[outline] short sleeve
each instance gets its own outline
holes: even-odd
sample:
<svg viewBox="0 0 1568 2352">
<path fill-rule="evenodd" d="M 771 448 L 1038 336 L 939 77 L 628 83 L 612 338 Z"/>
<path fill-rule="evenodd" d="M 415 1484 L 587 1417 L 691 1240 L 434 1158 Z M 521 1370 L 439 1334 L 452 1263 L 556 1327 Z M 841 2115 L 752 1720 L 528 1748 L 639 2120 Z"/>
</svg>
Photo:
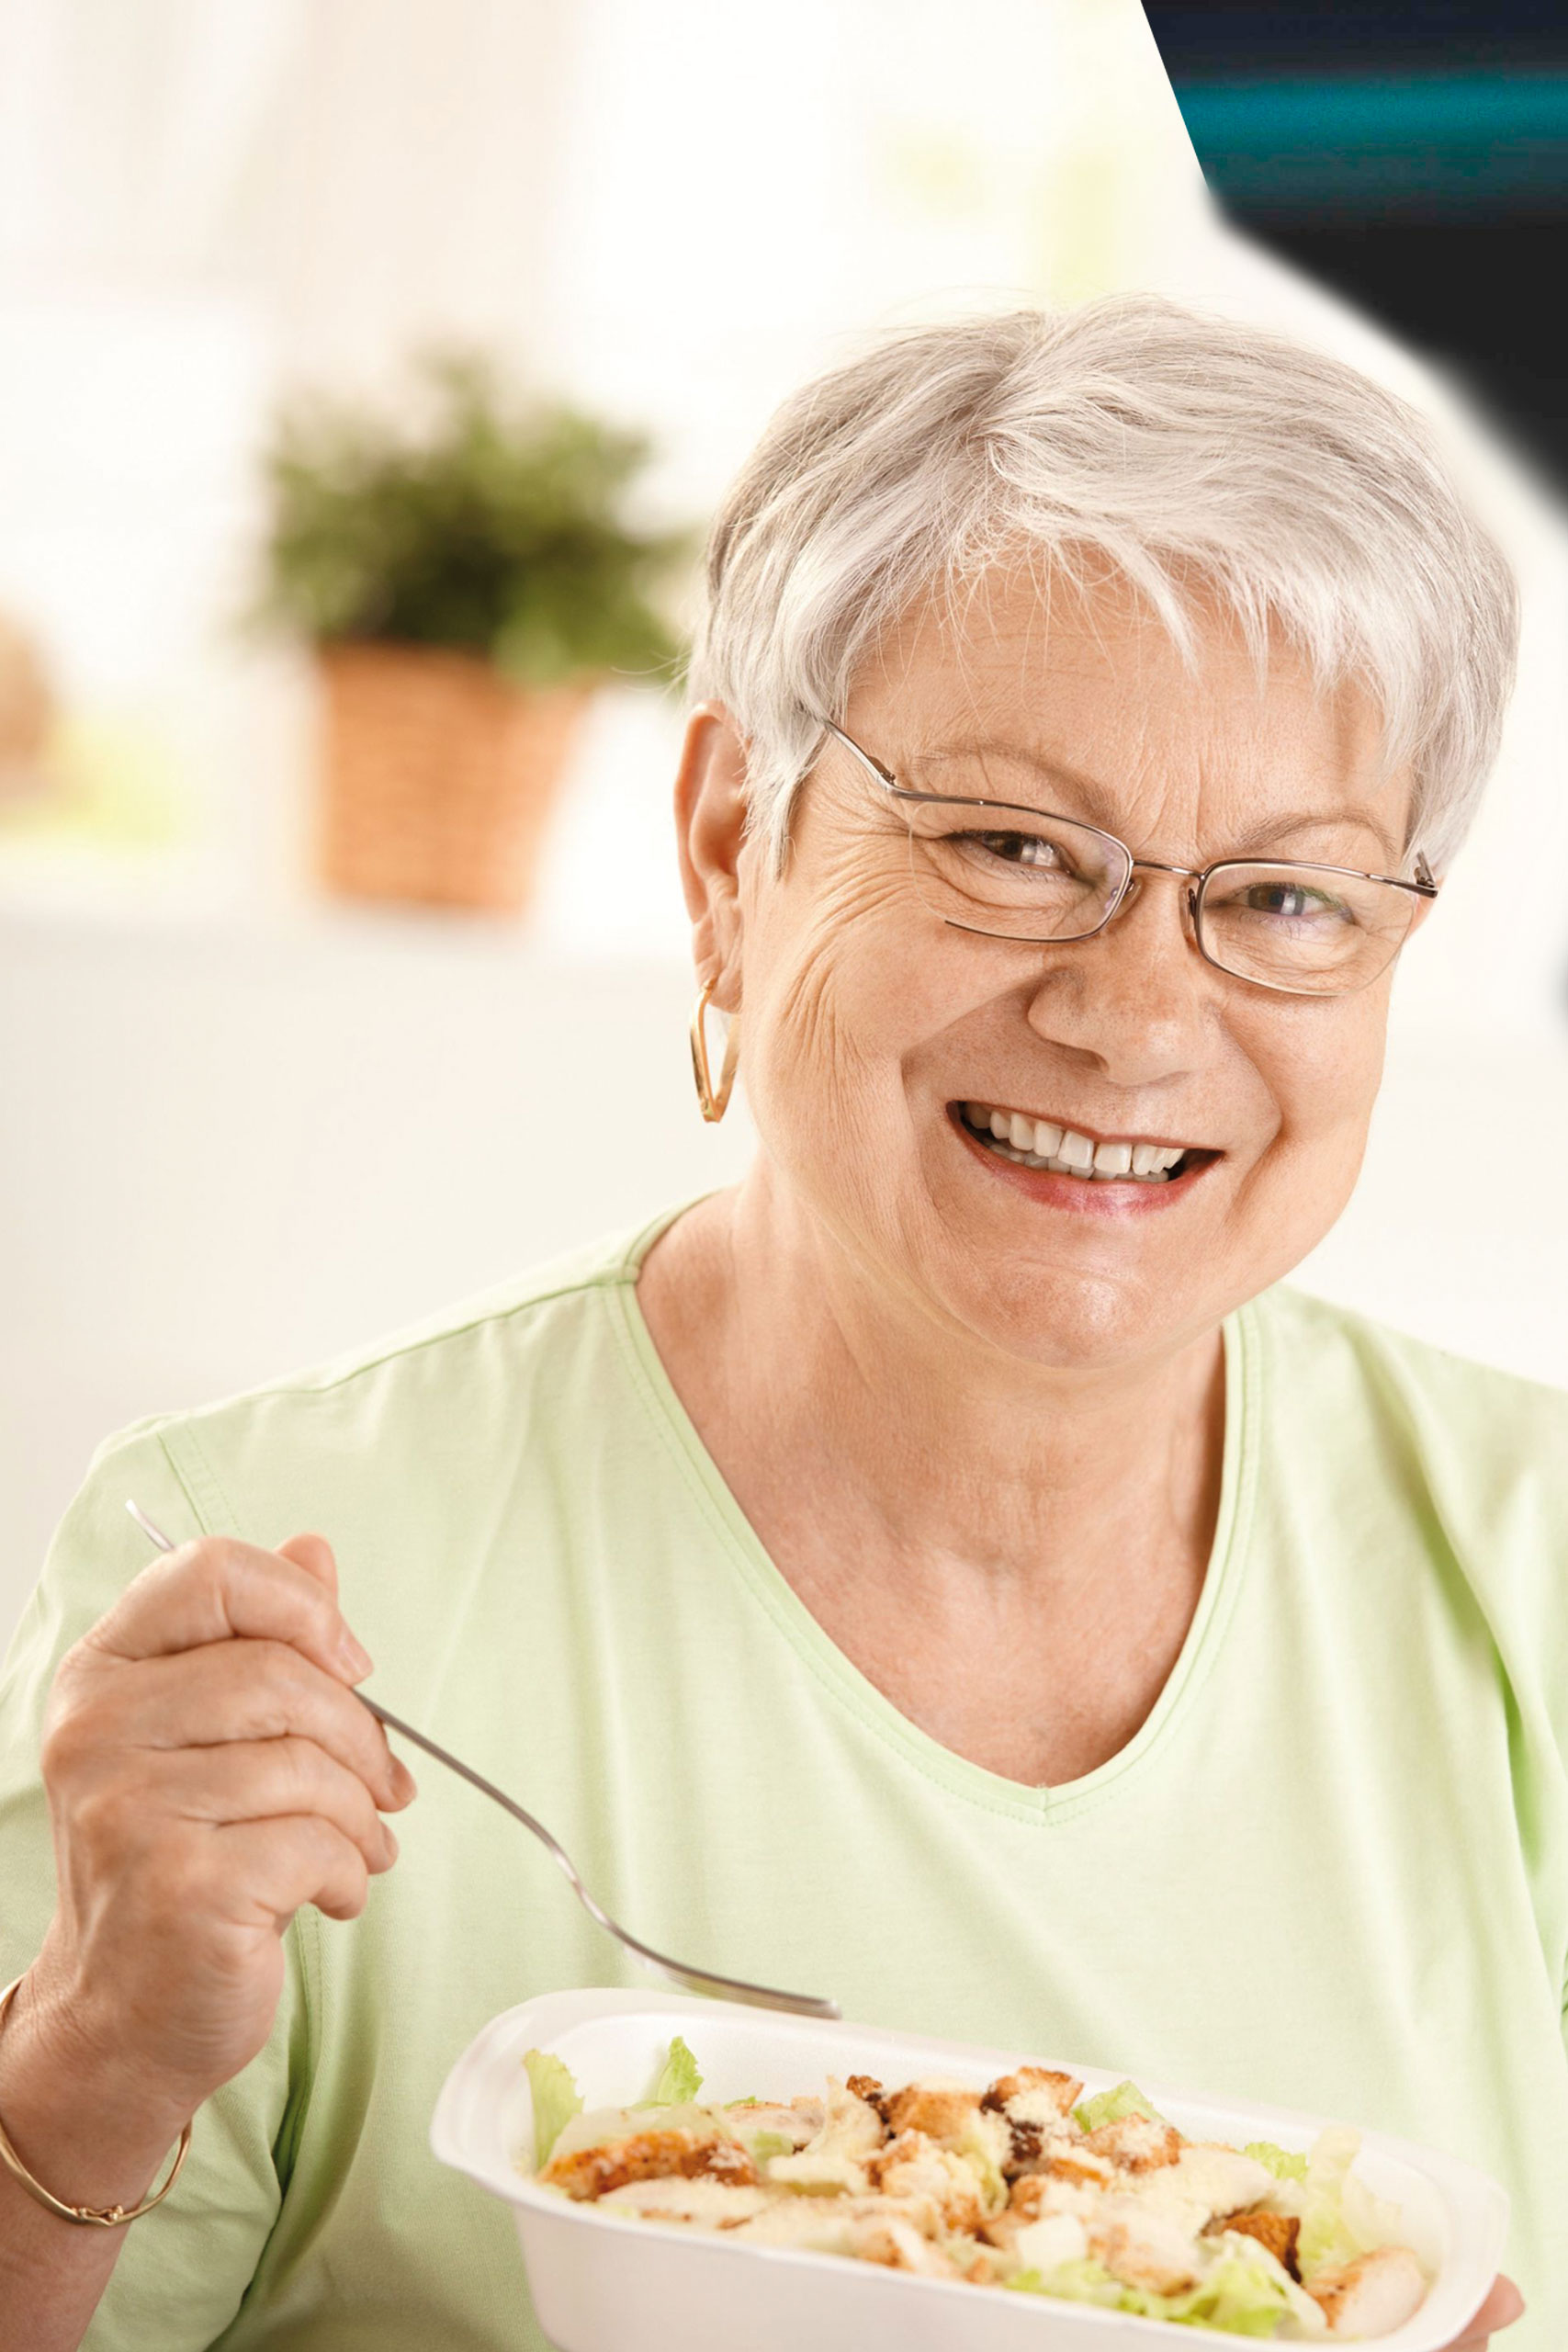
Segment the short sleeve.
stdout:
<svg viewBox="0 0 1568 2352">
<path fill-rule="evenodd" d="M 288 1931 L 285 1989 L 270 2041 L 251 2065 L 205 2104 L 195 2119 L 189 2158 L 168 2201 L 130 2226 L 102 2302 L 84 2339 L 84 2352 L 202 2352 L 219 2339 L 239 2308 L 280 2208 L 287 2157 L 312 2064 L 308 1975 L 313 1915 L 302 1915 Z M 104 1614 L 150 1557 L 150 1546 L 124 1508 L 131 1498 L 177 1543 L 206 1531 L 155 1425 L 147 1425 L 108 1442 L 94 1459 L 85 1483 L 62 1521 L 0 1675 L 0 1982 L 22 1973 L 38 1951 L 55 1905 L 55 1867 L 39 1757 L 44 1709 L 63 1653 Z"/>
</svg>

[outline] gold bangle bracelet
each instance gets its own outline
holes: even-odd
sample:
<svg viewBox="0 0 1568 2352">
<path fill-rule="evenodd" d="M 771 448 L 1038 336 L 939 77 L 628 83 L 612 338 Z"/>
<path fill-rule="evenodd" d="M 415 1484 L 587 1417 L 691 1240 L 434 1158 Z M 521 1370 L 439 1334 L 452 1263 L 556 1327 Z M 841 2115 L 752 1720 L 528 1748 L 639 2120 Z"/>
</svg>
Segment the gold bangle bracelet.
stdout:
<svg viewBox="0 0 1568 2352">
<path fill-rule="evenodd" d="M 74 2223 L 110 2228 L 121 2227 L 150 2211 L 168 2195 L 183 2168 L 190 2143 L 192 2126 L 188 2120 L 182 2131 L 171 2169 L 162 2186 L 132 2209 L 114 2205 L 104 2208 L 73 2205 L 56 2198 L 28 2171 L 0 2123 L 0 2163 L 38 2202 L 60 2217 Z M 22 1980 L 19 1976 L 0 1993 L 0 2027 Z"/>
</svg>

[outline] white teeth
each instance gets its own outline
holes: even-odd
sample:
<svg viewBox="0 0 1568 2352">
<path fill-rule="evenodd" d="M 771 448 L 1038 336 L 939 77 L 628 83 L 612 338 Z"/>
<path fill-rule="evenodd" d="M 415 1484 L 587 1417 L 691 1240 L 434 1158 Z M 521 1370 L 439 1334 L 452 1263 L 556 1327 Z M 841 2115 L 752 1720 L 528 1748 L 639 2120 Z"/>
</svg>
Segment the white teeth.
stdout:
<svg viewBox="0 0 1568 2352">
<path fill-rule="evenodd" d="M 1109 1140 L 1097 1144 L 1084 1134 L 976 1102 L 962 1106 L 970 1128 L 982 1136 L 988 1135 L 1001 1154 L 1026 1165 L 1083 1179 L 1115 1182 L 1132 1179 L 1163 1183 L 1185 1156 L 1186 1147 L 1157 1145 L 1147 1141 Z"/>
</svg>

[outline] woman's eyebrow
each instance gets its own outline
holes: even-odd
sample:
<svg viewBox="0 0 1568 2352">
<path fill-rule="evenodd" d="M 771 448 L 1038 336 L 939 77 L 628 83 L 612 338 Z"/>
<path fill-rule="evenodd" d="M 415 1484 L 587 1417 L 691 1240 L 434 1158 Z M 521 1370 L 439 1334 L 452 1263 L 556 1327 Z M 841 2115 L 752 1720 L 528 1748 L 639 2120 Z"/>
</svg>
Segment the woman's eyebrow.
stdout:
<svg viewBox="0 0 1568 2352">
<path fill-rule="evenodd" d="M 1062 787 L 1090 813 L 1086 820 L 1120 838 L 1115 797 L 1100 780 L 1059 759 L 1012 744 L 978 741 L 943 745 L 915 756 L 910 766 L 937 766 L 957 761 L 995 759 L 1031 771 L 1049 787 Z M 1230 858 L 1261 854 L 1301 832 L 1355 829 L 1371 834 L 1389 864 L 1398 861 L 1402 849 L 1379 821 L 1364 809 L 1348 808 L 1327 810 L 1293 810 L 1275 818 L 1249 837 L 1247 845 L 1228 851 Z M 1057 813 L 1073 815 L 1077 810 L 1065 808 Z"/>
<path fill-rule="evenodd" d="M 937 766 L 962 761 L 982 763 L 990 759 L 1031 771 L 1049 786 L 1060 786 L 1079 796 L 1087 805 L 1114 816 L 1114 794 L 1100 782 L 1063 761 L 1014 744 L 982 741 L 946 744 L 911 755 L 910 769 Z"/>
<path fill-rule="evenodd" d="M 1371 835 L 1378 845 L 1385 861 L 1394 863 L 1402 852 L 1383 827 L 1365 809 L 1344 808 L 1326 812 L 1317 811 L 1292 812 L 1279 818 L 1251 837 L 1251 847 L 1241 855 L 1274 848 L 1295 834 L 1311 831 L 1355 830 Z"/>
</svg>

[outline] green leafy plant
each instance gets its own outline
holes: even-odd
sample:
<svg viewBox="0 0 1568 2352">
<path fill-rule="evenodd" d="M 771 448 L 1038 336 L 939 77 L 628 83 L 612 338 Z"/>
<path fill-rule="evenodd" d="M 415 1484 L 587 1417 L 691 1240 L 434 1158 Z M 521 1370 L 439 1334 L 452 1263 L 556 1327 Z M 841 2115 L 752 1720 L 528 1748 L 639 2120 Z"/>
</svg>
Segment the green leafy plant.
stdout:
<svg viewBox="0 0 1568 2352">
<path fill-rule="evenodd" d="M 657 592 L 690 543 L 684 535 L 638 533 L 625 518 L 627 492 L 650 453 L 643 435 L 613 428 L 568 406 L 524 402 L 482 357 L 447 352 L 422 363 L 423 417 L 400 427 L 361 408 L 315 401 L 283 417 L 265 461 L 273 507 L 260 616 L 321 642 L 369 641 L 458 650 L 491 661 L 522 685 L 547 686 L 610 671 L 668 674 L 679 656 L 676 639 L 660 611 Z"/>
</svg>

